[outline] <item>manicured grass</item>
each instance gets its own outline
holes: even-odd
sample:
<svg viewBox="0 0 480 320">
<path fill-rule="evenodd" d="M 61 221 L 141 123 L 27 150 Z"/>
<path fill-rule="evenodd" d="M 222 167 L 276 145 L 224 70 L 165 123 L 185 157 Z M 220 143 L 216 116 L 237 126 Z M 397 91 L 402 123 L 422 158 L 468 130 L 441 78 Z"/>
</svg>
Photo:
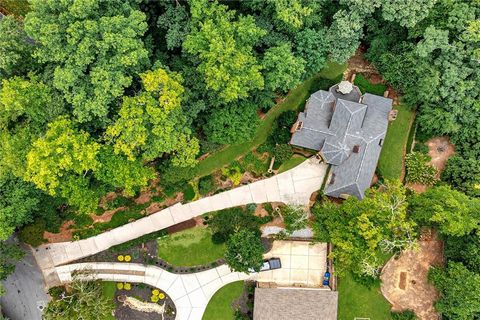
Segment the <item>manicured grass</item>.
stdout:
<svg viewBox="0 0 480 320">
<path fill-rule="evenodd" d="M 383 84 L 374 84 L 370 83 L 370 81 L 366 79 L 360 74 L 359 74 L 355 76 L 354 84 L 357 85 L 362 93 L 369 93 L 377 95 L 382 96 L 387 88 L 387 86 Z"/>
<path fill-rule="evenodd" d="M 289 110 L 297 110 L 301 108 L 308 97 L 311 89 L 321 78 L 332 80 L 338 77 L 345 69 L 347 65 L 341 65 L 331 62 L 329 62 L 324 70 L 318 74 L 310 78 L 290 91 L 284 101 L 271 108 L 266 115 L 257 129 L 254 139 L 248 142 L 228 146 L 217 152 L 211 155 L 204 160 L 199 162 L 195 168 L 197 177 L 201 177 L 207 175 L 220 168 L 232 162 L 232 161 L 265 142 L 272 129 L 274 123 L 278 116 L 282 113 Z"/>
<path fill-rule="evenodd" d="M 338 312 L 338 320 L 353 320 L 356 318 L 369 318 L 373 320 L 385 320 L 390 319 L 390 305 L 380 292 L 380 284 L 374 285 L 370 288 L 362 285 L 354 281 L 351 275 L 347 274 L 347 276 L 339 277 L 338 284 L 339 299 Z"/>
<path fill-rule="evenodd" d="M 114 299 L 114 297 L 116 289 L 116 283 L 114 282 L 102 282 L 102 286 L 103 296 L 104 296 L 111 300 L 112 304 L 112 308 L 115 308 Z M 115 317 L 109 314 L 105 320 L 115 320 Z"/>
<path fill-rule="evenodd" d="M 208 228 L 200 227 L 197 227 L 186 230 L 164 237 L 158 239 L 158 254 L 160 258 L 165 260 L 175 266 L 192 266 L 208 264 L 217 260 L 218 259 L 223 257 L 225 250 L 225 244 L 214 244 L 211 239 L 211 232 Z"/>
<path fill-rule="evenodd" d="M 414 112 L 404 105 L 400 105 L 393 108 L 398 110 L 398 115 L 395 121 L 389 123 L 388 129 L 378 163 L 378 170 L 381 176 L 385 179 L 400 179 L 402 175 L 402 171 L 404 163 L 404 158 L 407 142 L 414 117 Z"/>
<path fill-rule="evenodd" d="M 278 172 L 279 173 L 286 171 L 295 167 L 303 162 L 307 159 L 306 157 L 299 155 L 293 155 L 290 159 L 286 161 L 279 167 Z"/>
<path fill-rule="evenodd" d="M 234 313 L 235 311 L 232 307 L 232 302 L 240 297 L 244 289 L 244 281 L 239 281 L 228 284 L 217 291 L 209 302 L 207 306 L 206 310 L 203 316 L 202 320 L 227 320 L 234 319 Z"/>
</svg>

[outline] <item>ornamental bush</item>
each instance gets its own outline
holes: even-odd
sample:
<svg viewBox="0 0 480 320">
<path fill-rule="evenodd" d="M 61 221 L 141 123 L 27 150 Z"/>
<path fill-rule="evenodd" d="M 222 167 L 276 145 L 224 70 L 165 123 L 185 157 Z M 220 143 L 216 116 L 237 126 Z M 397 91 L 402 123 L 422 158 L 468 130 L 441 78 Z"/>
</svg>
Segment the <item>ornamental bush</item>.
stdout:
<svg viewBox="0 0 480 320">
<path fill-rule="evenodd" d="M 435 182 L 436 169 L 428 163 L 431 159 L 428 155 L 418 152 L 412 152 L 406 156 L 406 168 L 407 174 L 406 179 L 408 183 L 418 183 L 426 185 L 433 185 Z"/>
</svg>

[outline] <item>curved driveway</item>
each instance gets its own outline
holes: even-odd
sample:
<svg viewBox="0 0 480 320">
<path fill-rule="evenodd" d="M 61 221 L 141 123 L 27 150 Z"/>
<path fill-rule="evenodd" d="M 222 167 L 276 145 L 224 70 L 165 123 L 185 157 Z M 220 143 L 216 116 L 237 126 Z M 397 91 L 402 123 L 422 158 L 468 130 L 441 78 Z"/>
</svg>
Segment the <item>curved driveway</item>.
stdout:
<svg viewBox="0 0 480 320">
<path fill-rule="evenodd" d="M 61 282 L 66 283 L 72 280 L 71 273 L 76 270 L 87 270 L 93 272 L 91 278 L 109 281 L 139 283 L 144 283 L 162 290 L 168 294 L 175 304 L 177 311 L 176 320 L 201 320 L 204 312 L 209 301 L 217 290 L 229 283 L 248 279 L 255 276 L 236 272 L 231 272 L 228 266 L 223 265 L 216 268 L 196 273 L 188 274 L 174 274 L 157 267 L 130 263 L 79 263 L 56 267 L 57 272 Z"/>
<path fill-rule="evenodd" d="M 98 253 L 116 245 L 132 240 L 149 233 L 157 231 L 201 215 L 210 212 L 251 203 L 280 202 L 287 204 L 307 205 L 312 193 L 320 189 L 325 177 L 327 165 L 319 163 L 318 159 L 312 157 L 294 168 L 270 178 L 262 180 L 189 203 L 185 204 L 180 203 L 138 220 L 93 237 L 78 241 L 42 245 L 35 250 L 36 259 L 43 272 L 48 287 L 56 285 L 60 283 L 55 267 Z"/>
</svg>

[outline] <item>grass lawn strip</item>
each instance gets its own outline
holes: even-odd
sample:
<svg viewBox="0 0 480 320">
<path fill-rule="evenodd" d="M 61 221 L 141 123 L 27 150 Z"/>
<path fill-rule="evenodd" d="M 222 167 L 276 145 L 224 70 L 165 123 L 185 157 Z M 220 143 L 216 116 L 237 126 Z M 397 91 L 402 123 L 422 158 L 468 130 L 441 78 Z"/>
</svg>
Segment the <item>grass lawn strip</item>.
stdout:
<svg viewBox="0 0 480 320">
<path fill-rule="evenodd" d="M 381 176 L 385 179 L 402 179 L 403 177 L 404 158 L 407 142 L 414 118 L 415 113 L 406 106 L 404 105 L 394 106 L 394 109 L 398 110 L 398 115 L 395 121 L 389 123 L 387 132 L 380 156 L 378 166 L 378 170 Z"/>
<path fill-rule="evenodd" d="M 240 297 L 244 289 L 244 281 L 239 281 L 228 284 L 217 291 L 209 302 L 207 306 L 206 310 L 203 316 L 202 320 L 227 320 L 234 319 L 234 311 L 232 307 L 232 302 Z"/>
<path fill-rule="evenodd" d="M 298 110 L 304 103 L 310 94 L 310 90 L 317 80 L 323 78 L 332 80 L 342 74 L 347 65 L 340 65 L 329 62 L 326 68 L 316 75 L 310 78 L 295 88 L 291 90 L 283 102 L 276 105 L 269 110 L 257 129 L 255 136 L 253 140 L 245 143 L 231 145 L 211 155 L 204 160 L 198 163 L 195 169 L 198 177 L 205 176 L 222 167 L 228 164 L 237 158 L 245 154 L 256 147 L 265 142 L 273 126 L 274 122 L 278 117 L 282 113 L 289 110 Z"/>
<path fill-rule="evenodd" d="M 209 229 L 202 227 L 196 227 L 163 237 L 158 239 L 158 254 L 160 258 L 175 266 L 184 267 L 202 265 L 211 263 L 223 257 L 225 250 L 225 244 L 214 244 L 211 239 L 211 232 Z"/>
<path fill-rule="evenodd" d="M 365 318 L 383 320 L 390 319 L 390 305 L 380 292 L 380 283 L 376 284 L 371 287 L 367 287 L 354 281 L 354 280 L 350 274 L 339 278 L 338 285 L 339 298 L 338 315 L 338 320 L 352 320 L 356 318 Z"/>
<path fill-rule="evenodd" d="M 293 155 L 290 159 L 286 161 L 279 167 L 278 172 L 279 173 L 286 171 L 295 167 L 306 160 L 307 158 L 303 156 L 299 155 Z"/>
</svg>

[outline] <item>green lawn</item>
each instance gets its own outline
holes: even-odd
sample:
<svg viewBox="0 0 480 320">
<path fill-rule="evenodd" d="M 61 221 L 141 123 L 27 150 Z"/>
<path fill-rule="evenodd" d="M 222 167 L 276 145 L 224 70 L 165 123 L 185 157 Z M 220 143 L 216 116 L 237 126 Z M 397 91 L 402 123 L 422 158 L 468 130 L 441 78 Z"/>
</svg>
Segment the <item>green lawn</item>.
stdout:
<svg viewBox="0 0 480 320">
<path fill-rule="evenodd" d="M 372 320 L 386 320 L 391 319 L 390 314 L 390 305 L 386 299 L 382 295 L 378 284 L 370 288 L 366 287 L 354 281 L 351 275 L 347 275 L 343 277 L 339 277 L 338 282 L 339 301 L 338 312 L 338 320 L 354 320 L 355 317 L 362 318 L 369 318 Z"/>
<path fill-rule="evenodd" d="M 158 256 L 175 266 L 193 266 L 207 264 L 215 261 L 218 259 L 223 257 L 225 250 L 225 244 L 214 244 L 211 239 L 211 232 L 208 228 L 200 227 L 196 227 L 163 237 L 158 239 Z"/>
<path fill-rule="evenodd" d="M 234 300 L 240 297 L 244 289 L 244 281 L 239 281 L 228 284 L 216 292 L 208 304 L 205 312 L 203 316 L 202 320 L 227 320 L 234 319 L 234 314 L 235 310 L 233 310 L 231 305 Z"/>
<path fill-rule="evenodd" d="M 301 108 L 310 94 L 310 90 L 314 87 L 316 83 L 323 79 L 333 80 L 343 73 L 347 65 L 341 65 L 331 62 L 329 62 L 324 70 L 318 74 L 310 78 L 290 91 L 286 98 L 282 103 L 278 104 L 271 108 L 257 129 L 254 139 L 248 142 L 228 146 L 221 150 L 212 154 L 204 160 L 199 162 L 195 168 L 197 177 L 205 176 L 222 167 L 230 163 L 237 158 L 245 154 L 256 147 L 265 142 L 277 117 L 282 113 L 289 110 L 297 110 Z"/>
<path fill-rule="evenodd" d="M 407 142 L 414 117 L 414 112 L 404 105 L 400 105 L 393 108 L 398 110 L 398 115 L 396 120 L 389 123 L 387 134 L 383 145 L 378 164 L 378 170 L 382 177 L 386 179 L 397 179 L 401 178 L 403 166 L 403 163 Z"/>
<path fill-rule="evenodd" d="M 279 167 L 278 172 L 279 173 L 286 171 L 293 168 L 306 160 L 307 158 L 301 155 L 294 154 L 290 159 L 286 161 Z"/>
<path fill-rule="evenodd" d="M 383 84 L 374 84 L 370 83 L 370 81 L 365 78 L 360 74 L 358 74 L 355 78 L 354 83 L 357 87 L 358 86 L 360 90 L 363 94 L 368 92 L 369 93 L 381 96 L 383 96 L 383 95 L 387 88 L 387 86 Z"/>
<path fill-rule="evenodd" d="M 114 299 L 114 297 L 116 289 L 116 283 L 114 282 L 102 282 L 102 287 L 103 295 L 112 301 L 112 307 L 115 308 Z M 110 315 L 104 320 L 115 320 L 115 317 L 111 315 Z"/>
</svg>

